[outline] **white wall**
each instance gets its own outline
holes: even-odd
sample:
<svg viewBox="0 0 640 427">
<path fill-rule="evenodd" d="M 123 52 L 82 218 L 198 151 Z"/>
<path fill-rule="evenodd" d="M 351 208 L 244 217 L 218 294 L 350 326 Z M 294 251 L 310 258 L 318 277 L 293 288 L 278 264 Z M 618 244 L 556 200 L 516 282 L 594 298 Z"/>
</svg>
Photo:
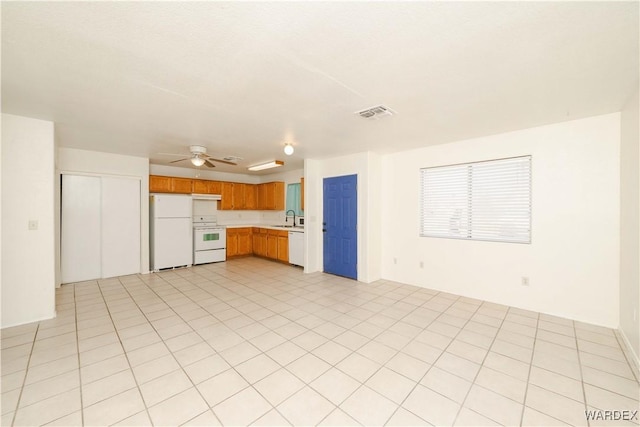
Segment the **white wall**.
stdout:
<svg viewBox="0 0 640 427">
<path fill-rule="evenodd" d="M 2 171 L 2 302 L 1 327 L 7 327 L 55 317 L 54 185 L 54 123 L 6 114 L 2 114 L 2 151 L 1 155 Z M 38 221 L 38 229 L 29 231 L 28 224 L 30 220 Z"/>
<path fill-rule="evenodd" d="M 307 255 L 305 272 L 322 271 L 323 267 L 322 255 L 323 251 L 322 225 L 323 211 L 323 178 L 357 174 L 358 180 L 357 192 L 358 249 L 358 281 L 369 283 L 380 279 L 380 263 L 375 261 L 380 259 L 381 227 L 379 209 L 382 196 L 380 190 L 377 186 L 380 181 L 381 159 L 377 154 L 365 152 L 336 158 L 318 160 L 314 159 L 305 159 L 305 232 L 307 240 L 306 251 Z"/>
<path fill-rule="evenodd" d="M 634 95 L 629 99 L 621 114 L 621 131 L 620 182 L 621 188 L 620 221 L 620 329 L 624 336 L 630 349 L 634 353 L 636 365 L 640 366 L 640 271 L 640 184 L 639 101 L 639 94 L 637 90 Z"/>
<path fill-rule="evenodd" d="M 318 206 L 321 206 L 322 200 L 321 160 L 305 159 L 304 163 L 305 195 L 305 252 L 304 269 L 305 273 L 323 271 L 322 254 L 323 237 L 322 228 L 322 211 L 318 212 Z"/>
<path fill-rule="evenodd" d="M 382 277 L 388 279 L 616 328 L 619 322 L 619 293 L 620 113 L 606 115 L 392 154 L 385 157 L 383 170 Z M 532 154 L 533 179 L 532 184 L 532 243 L 528 245 L 419 237 L 419 168 Z M 530 277 L 530 287 L 521 286 L 522 276 Z M 424 268 L 418 266 L 422 260 Z"/>
<path fill-rule="evenodd" d="M 141 273 L 149 273 L 149 178 L 149 164 L 147 158 L 129 156 L 60 147 L 58 151 L 57 164 L 57 186 L 59 187 L 61 173 L 71 173 L 103 175 L 135 177 L 141 179 L 141 205 L 140 209 L 141 215 L 140 223 L 141 237 Z M 59 270 L 60 266 L 59 253 L 56 259 L 57 282 L 58 286 L 60 282 Z M 59 246 L 59 236 L 56 244 Z"/>
</svg>

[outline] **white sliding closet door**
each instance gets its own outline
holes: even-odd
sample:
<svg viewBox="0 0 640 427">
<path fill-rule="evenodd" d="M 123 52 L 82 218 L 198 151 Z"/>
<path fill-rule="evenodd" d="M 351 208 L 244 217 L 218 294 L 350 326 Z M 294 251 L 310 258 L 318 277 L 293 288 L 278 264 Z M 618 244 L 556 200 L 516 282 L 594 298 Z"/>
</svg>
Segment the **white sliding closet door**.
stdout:
<svg viewBox="0 0 640 427">
<path fill-rule="evenodd" d="M 68 283 L 101 278 L 101 177 L 88 176 L 62 175 L 61 218 L 61 273 L 62 283 Z"/>
<path fill-rule="evenodd" d="M 61 265 L 62 283 L 67 283 L 139 273 L 141 264 L 140 229 L 140 180 L 131 178 L 69 175 L 65 173 L 62 177 L 61 218 Z"/>
<path fill-rule="evenodd" d="M 140 273 L 140 223 L 141 219 L 140 212 L 140 180 L 128 178 L 102 177 L 102 278 Z"/>
</svg>

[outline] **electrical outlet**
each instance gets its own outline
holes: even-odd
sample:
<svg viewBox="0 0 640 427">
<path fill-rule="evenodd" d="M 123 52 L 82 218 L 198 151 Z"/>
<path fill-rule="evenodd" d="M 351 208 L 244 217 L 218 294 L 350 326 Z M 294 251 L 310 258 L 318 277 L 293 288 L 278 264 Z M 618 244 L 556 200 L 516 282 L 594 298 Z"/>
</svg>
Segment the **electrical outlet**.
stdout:
<svg viewBox="0 0 640 427">
<path fill-rule="evenodd" d="M 38 221 L 36 220 L 29 220 L 28 223 L 28 230 L 37 230 L 38 228 Z"/>
<path fill-rule="evenodd" d="M 522 286 L 528 286 L 530 285 L 529 280 L 529 278 L 524 276 L 521 278 L 521 282 Z"/>
<path fill-rule="evenodd" d="M 422 261 L 420 261 L 419 266 L 421 269 L 424 268 L 424 262 Z"/>
</svg>

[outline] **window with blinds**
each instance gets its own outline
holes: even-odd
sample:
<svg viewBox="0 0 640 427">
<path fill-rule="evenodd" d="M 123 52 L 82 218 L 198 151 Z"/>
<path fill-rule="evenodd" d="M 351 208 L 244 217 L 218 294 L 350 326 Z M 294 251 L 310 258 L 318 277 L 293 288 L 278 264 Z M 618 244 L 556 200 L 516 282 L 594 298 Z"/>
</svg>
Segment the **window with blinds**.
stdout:
<svg viewBox="0 0 640 427">
<path fill-rule="evenodd" d="M 463 164 L 427 168 L 421 169 L 421 236 L 520 243 L 531 243 L 531 156 L 518 157 Z"/>
</svg>

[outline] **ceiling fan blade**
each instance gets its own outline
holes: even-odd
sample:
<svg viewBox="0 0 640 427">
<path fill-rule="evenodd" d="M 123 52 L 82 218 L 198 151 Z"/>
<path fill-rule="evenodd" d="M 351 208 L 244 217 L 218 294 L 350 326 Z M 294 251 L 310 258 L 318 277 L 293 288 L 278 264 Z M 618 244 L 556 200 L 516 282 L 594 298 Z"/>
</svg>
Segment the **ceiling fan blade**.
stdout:
<svg viewBox="0 0 640 427">
<path fill-rule="evenodd" d="M 225 160 L 217 159 L 209 157 L 208 156 L 207 160 L 221 163 L 225 164 L 232 165 L 236 166 L 238 164 L 236 163 L 230 162 Z"/>
<path fill-rule="evenodd" d="M 205 166 L 206 166 L 210 168 L 214 168 L 216 166 L 207 159 L 205 159 L 205 164 L 204 162 Z"/>
<path fill-rule="evenodd" d="M 180 162 L 185 160 L 189 160 L 189 158 L 184 158 L 176 160 L 175 160 L 168 163 L 173 163 Z"/>
</svg>

